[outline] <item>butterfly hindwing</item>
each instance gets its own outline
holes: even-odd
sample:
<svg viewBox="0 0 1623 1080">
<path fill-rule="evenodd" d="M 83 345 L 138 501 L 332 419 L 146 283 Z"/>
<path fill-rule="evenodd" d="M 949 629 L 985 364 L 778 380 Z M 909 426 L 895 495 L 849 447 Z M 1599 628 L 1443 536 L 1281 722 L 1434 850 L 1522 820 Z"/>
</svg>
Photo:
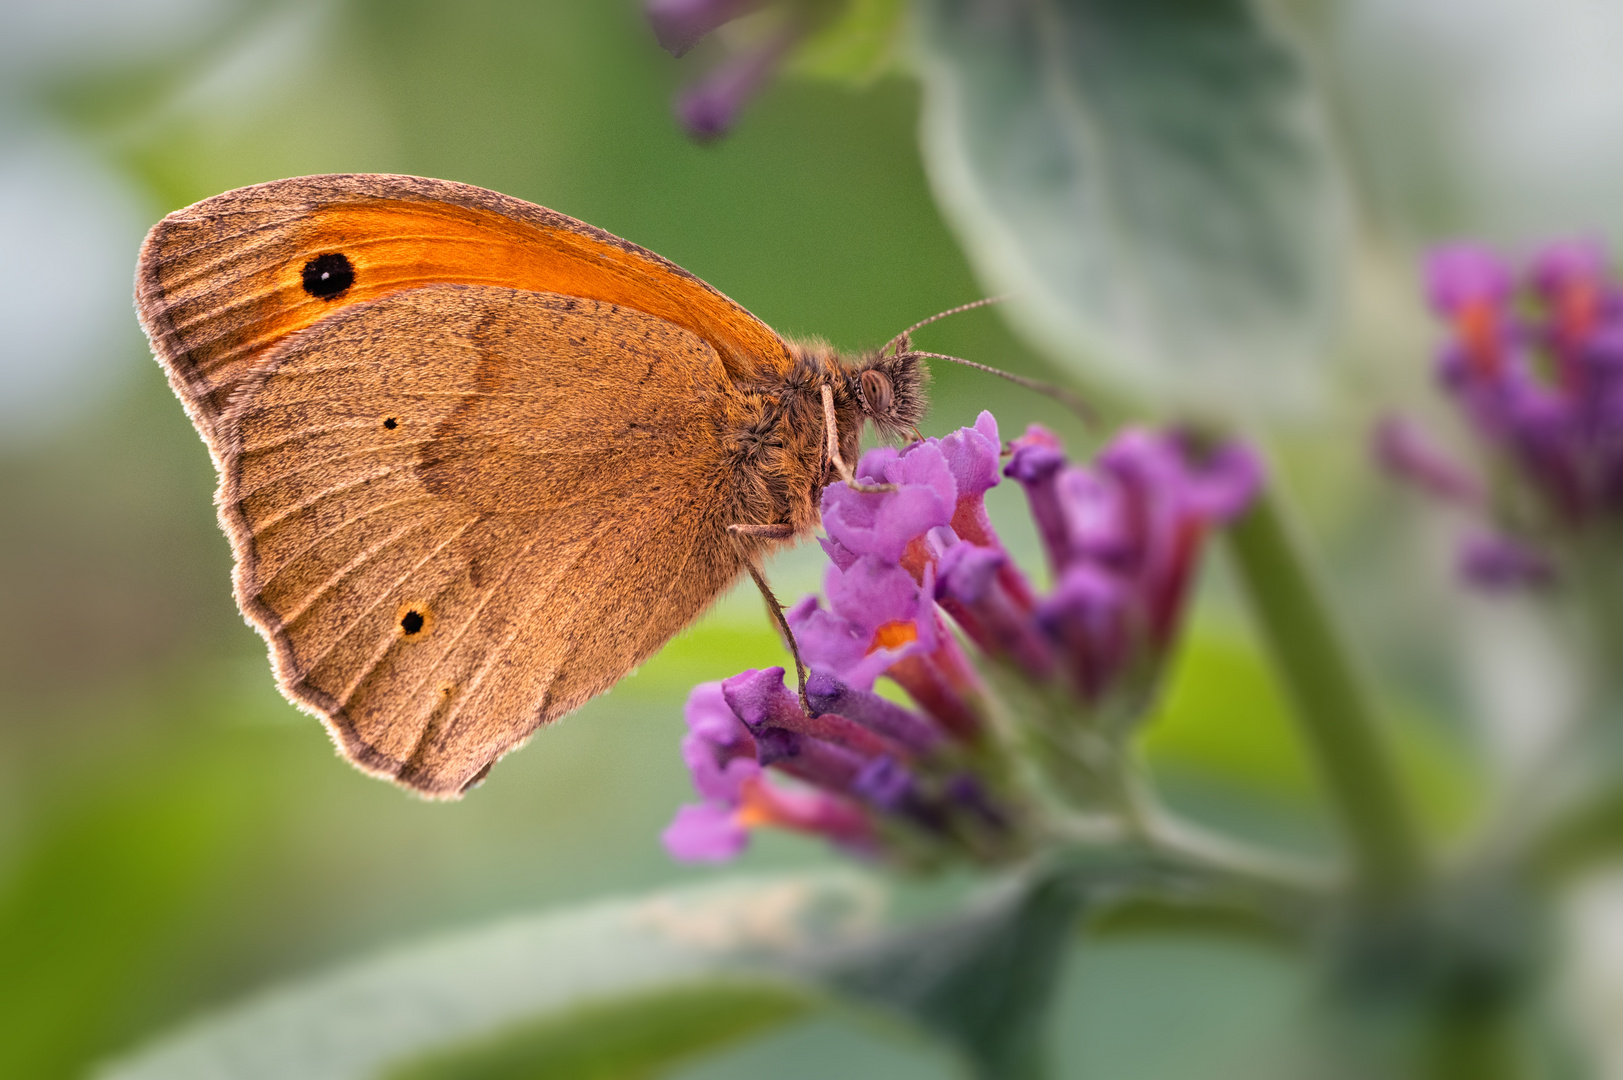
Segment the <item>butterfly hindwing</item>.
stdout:
<svg viewBox="0 0 1623 1080">
<path fill-rule="evenodd" d="M 324 717 L 344 752 L 359 765 L 432 795 L 455 795 L 532 731 L 610 685 L 704 609 L 742 571 L 719 512 L 725 453 L 712 417 L 732 387 L 721 360 L 704 339 L 644 312 L 586 299 L 490 286 L 434 285 L 348 306 L 290 337 L 235 388 L 217 423 L 221 515 L 236 550 L 238 602 L 271 643 L 279 680 L 288 695 Z"/>
</svg>

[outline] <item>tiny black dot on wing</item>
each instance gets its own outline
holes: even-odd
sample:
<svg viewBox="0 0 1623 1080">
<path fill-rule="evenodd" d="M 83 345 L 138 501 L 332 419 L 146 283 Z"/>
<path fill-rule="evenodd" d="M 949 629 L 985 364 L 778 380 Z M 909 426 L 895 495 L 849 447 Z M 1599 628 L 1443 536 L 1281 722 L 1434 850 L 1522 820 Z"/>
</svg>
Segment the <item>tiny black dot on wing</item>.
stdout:
<svg viewBox="0 0 1623 1080">
<path fill-rule="evenodd" d="M 422 630 L 425 624 L 424 616 L 416 610 L 408 610 L 401 619 L 400 623 L 402 631 L 408 636 L 415 635 Z"/>
<path fill-rule="evenodd" d="M 322 299 L 332 299 L 342 294 L 352 285 L 355 275 L 354 269 L 348 258 L 341 253 L 327 253 L 310 260 L 305 265 L 302 272 L 302 284 L 305 291 L 315 297 Z"/>
<path fill-rule="evenodd" d="M 384 419 L 383 426 L 385 429 L 394 430 L 398 425 L 398 420 L 394 417 L 389 417 Z"/>
</svg>

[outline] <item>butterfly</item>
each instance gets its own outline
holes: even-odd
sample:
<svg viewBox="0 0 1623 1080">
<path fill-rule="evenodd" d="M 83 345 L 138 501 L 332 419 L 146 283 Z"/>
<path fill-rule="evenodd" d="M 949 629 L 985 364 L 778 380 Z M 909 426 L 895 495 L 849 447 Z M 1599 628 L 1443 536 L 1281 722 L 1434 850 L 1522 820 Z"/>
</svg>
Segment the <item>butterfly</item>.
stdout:
<svg viewBox="0 0 1623 1080">
<path fill-rule="evenodd" d="M 823 487 L 850 474 L 865 426 L 890 436 L 914 430 L 925 410 L 923 358 L 904 335 L 855 359 L 781 336 L 728 297 L 660 256 L 565 215 L 476 186 L 393 174 L 290 178 L 227 192 L 170 214 L 150 230 L 139 255 L 135 295 L 142 328 L 219 471 L 218 513 L 235 555 L 234 593 L 243 614 L 267 641 L 278 684 L 291 701 L 322 718 L 342 754 L 360 768 L 431 797 L 456 797 L 484 778 L 495 761 L 641 664 L 748 572 L 762 585 L 760 559 L 813 530 Z"/>
</svg>

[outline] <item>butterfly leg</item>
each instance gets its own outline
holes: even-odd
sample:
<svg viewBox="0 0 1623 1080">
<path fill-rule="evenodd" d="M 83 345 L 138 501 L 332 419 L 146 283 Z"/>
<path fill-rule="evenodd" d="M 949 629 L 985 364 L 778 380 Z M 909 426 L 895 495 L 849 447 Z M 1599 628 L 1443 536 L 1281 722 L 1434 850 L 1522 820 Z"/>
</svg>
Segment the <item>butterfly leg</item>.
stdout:
<svg viewBox="0 0 1623 1080">
<path fill-rule="evenodd" d="M 808 715 L 813 713 L 806 692 L 807 670 L 800 653 L 796 639 L 786 619 L 783 608 L 757 566 L 754 557 L 744 548 L 742 537 L 749 536 L 774 539 L 787 539 L 794 535 L 794 527 L 787 523 L 765 525 L 747 524 L 734 524 L 727 528 L 752 579 L 759 590 L 794 660 L 797 676 L 799 702 Z"/>
<path fill-rule="evenodd" d="M 820 387 L 825 418 L 827 453 L 841 479 L 853 490 L 866 493 L 879 493 L 897 491 L 895 484 L 868 484 L 857 481 L 851 469 L 844 461 L 839 449 L 839 436 L 832 388 L 826 383 Z"/>
</svg>

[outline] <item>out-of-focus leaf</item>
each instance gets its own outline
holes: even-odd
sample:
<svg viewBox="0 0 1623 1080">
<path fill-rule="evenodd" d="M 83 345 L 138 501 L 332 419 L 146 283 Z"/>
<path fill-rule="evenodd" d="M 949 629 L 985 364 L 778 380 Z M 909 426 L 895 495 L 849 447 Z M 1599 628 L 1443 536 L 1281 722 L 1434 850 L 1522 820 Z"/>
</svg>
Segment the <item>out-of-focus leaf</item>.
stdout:
<svg viewBox="0 0 1623 1080">
<path fill-rule="evenodd" d="M 887 71 L 894 61 L 904 13 L 903 0 L 848 0 L 833 19 L 821 27 L 797 48 L 789 69 L 794 73 L 859 86 L 867 85 Z"/>
<path fill-rule="evenodd" d="M 635 1080 L 661 1074 L 672 1063 L 802 1015 L 812 1003 L 805 994 L 773 983 L 719 983 L 624 999 L 610 1004 L 573 1010 L 472 1045 L 434 1055 L 388 1074 L 391 1080 Z"/>
<path fill-rule="evenodd" d="M 1279 919 L 1238 899 L 1225 904 L 1221 899 L 1193 903 L 1174 898 L 1144 896 L 1113 905 L 1088 922 L 1088 938 L 1095 940 L 1136 937 L 1167 938 L 1184 937 L 1231 940 L 1277 948 L 1299 947 L 1303 935 Z"/>
<path fill-rule="evenodd" d="M 1303 752 L 1273 672 L 1255 642 L 1239 630 L 1213 622 L 1196 622 L 1185 635 L 1167 691 L 1152 720 L 1143 727 L 1142 745 L 1154 765 L 1164 773 L 1214 782 L 1227 792 L 1265 799 L 1273 806 L 1287 809 L 1297 823 L 1319 796 L 1319 781 Z M 1394 749 L 1427 826 L 1439 837 L 1454 837 L 1470 820 L 1483 799 L 1481 780 L 1468 749 L 1446 735 L 1443 725 L 1412 700 L 1385 701 L 1393 720 Z"/>
<path fill-rule="evenodd" d="M 1018 885 L 954 917 L 893 938 L 881 946 L 853 954 L 832 968 L 833 983 L 847 993 L 876 1000 L 957 1048 L 974 1067 L 978 1076 L 1011 1080 L 1038 1075 L 1047 1049 L 1046 1030 L 1053 996 L 1076 921 L 1087 895 L 1073 880 L 1046 876 Z"/>
<path fill-rule="evenodd" d="M 513 922 L 403 950 L 271 994 L 212 1018 L 102 1072 L 102 1080 L 349 1080 L 382 1076 L 400 1080 L 645 1077 L 680 1061 L 800 1016 L 838 996 L 868 1004 L 956 1050 L 980 1077 L 1011 1080 L 1038 1075 L 1048 1048 L 1048 1020 L 1066 956 L 1082 913 L 1130 898 L 1159 895 L 1169 903 L 1210 904 L 1214 882 L 1146 850 L 1076 852 L 1004 883 L 938 921 L 883 932 L 876 921 L 882 897 L 877 886 L 851 874 L 790 877 L 663 892 L 639 900 L 606 902 Z"/>
<path fill-rule="evenodd" d="M 880 900 L 874 887 L 851 875 L 833 874 L 754 881 L 666 892 L 635 900 L 606 902 L 508 923 L 404 950 L 269 995 L 216 1017 L 104 1071 L 105 1080 L 353 1080 L 419 1065 L 418 1076 L 602 1076 L 599 1065 L 616 1066 L 608 1075 L 644 1075 L 655 1066 L 797 1014 L 816 987 L 804 977 L 808 958 L 870 931 Z M 729 1017 L 724 1008 L 741 993 L 758 995 L 758 1004 Z"/>
<path fill-rule="evenodd" d="M 1117 849 L 1076 854 L 1036 869 L 948 917 L 831 958 L 823 967 L 828 984 L 837 992 L 872 1001 L 904 1017 L 959 1051 L 979 1078 L 1013 1080 L 1041 1075 L 1049 1047 L 1049 1019 L 1066 958 L 1081 917 L 1089 910 L 1139 895 L 1192 896 L 1191 882 L 1181 870 L 1148 851 Z"/>
<path fill-rule="evenodd" d="M 199 739 L 170 747 L 171 755 L 124 753 L 116 769 L 85 773 L 85 789 L 42 809 L 24 848 L 9 852 L 0 891 L 0 1076 L 51 1079 L 81 1076 L 83 1058 L 121 1044 L 146 1017 L 132 1002 L 168 998 L 174 994 L 170 964 L 201 950 L 217 930 L 213 911 L 240 898 L 239 881 L 266 833 L 259 809 L 263 796 L 260 778 L 225 772 L 233 757 L 216 741 Z"/>
<path fill-rule="evenodd" d="M 1241 414 L 1309 397 L 1314 381 L 1310 359 L 1328 321 L 1343 251 L 1344 201 L 1311 87 L 1286 41 L 1244 0 L 920 0 L 920 71 L 926 91 L 922 130 L 924 156 L 938 198 L 987 283 L 1016 295 L 1011 315 L 1059 360 L 1176 407 Z"/>
<path fill-rule="evenodd" d="M 1143 726 L 1142 745 L 1156 766 L 1197 771 L 1259 795 L 1296 804 L 1311 801 L 1317 794 L 1317 780 L 1301 749 L 1276 681 L 1259 649 L 1237 629 L 1197 621 L 1181 641 L 1169 684 L 1151 721 Z"/>
</svg>

